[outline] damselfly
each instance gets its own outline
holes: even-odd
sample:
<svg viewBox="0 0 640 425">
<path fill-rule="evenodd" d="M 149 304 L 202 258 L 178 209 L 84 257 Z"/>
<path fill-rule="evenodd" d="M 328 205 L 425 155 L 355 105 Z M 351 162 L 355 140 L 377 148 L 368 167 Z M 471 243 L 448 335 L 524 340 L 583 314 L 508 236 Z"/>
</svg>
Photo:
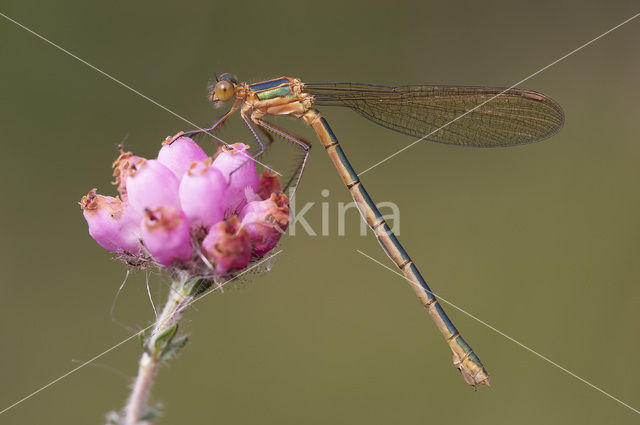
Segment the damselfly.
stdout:
<svg viewBox="0 0 640 425">
<path fill-rule="evenodd" d="M 554 100 L 539 92 L 516 88 L 467 87 L 463 86 L 406 86 L 392 87 L 353 83 L 304 83 L 297 78 L 284 77 L 252 84 L 240 83 L 231 74 L 222 74 L 209 89 L 209 100 L 216 103 L 233 101 L 231 109 L 211 127 L 179 134 L 190 135 L 212 131 L 220 127 L 237 109 L 261 147 L 254 159 L 265 151 L 272 139 L 271 134 L 278 135 L 302 149 L 304 154 L 288 185 L 297 188 L 311 148 L 311 143 L 264 120 L 265 116 L 283 115 L 301 119 L 312 127 L 326 150 L 360 210 L 363 217 L 375 234 L 386 253 L 402 272 L 446 340 L 452 352 L 453 362 L 469 385 L 489 384 L 489 376 L 478 357 L 462 337 L 446 314 L 413 262 L 381 215 L 347 158 L 325 118 L 313 106 L 342 106 L 351 108 L 375 123 L 393 130 L 422 139 L 461 146 L 491 147 L 510 146 L 535 142 L 554 135 L 563 126 L 564 116 L 562 109 Z"/>
</svg>

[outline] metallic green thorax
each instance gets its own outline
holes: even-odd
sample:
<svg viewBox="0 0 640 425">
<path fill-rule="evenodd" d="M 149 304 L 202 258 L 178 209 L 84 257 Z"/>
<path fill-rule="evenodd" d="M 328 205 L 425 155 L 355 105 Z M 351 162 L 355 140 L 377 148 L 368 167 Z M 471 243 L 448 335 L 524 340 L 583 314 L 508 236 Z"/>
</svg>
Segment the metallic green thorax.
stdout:
<svg viewBox="0 0 640 425">
<path fill-rule="evenodd" d="M 263 100 L 286 96 L 291 95 L 291 87 L 287 86 L 277 88 L 268 90 L 256 93 L 257 99 Z"/>
</svg>

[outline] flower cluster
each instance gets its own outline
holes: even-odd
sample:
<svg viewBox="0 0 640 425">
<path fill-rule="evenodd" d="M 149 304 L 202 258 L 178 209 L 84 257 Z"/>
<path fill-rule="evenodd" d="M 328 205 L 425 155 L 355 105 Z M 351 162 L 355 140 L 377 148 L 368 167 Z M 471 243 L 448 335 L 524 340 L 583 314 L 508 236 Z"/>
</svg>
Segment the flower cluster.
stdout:
<svg viewBox="0 0 640 425">
<path fill-rule="evenodd" d="M 288 198 L 282 193 L 279 180 L 275 174 L 264 172 L 258 177 L 255 163 L 248 152 L 249 146 L 241 143 L 223 146 L 212 160 L 197 143 L 187 137 L 166 140 L 155 159 L 147 159 L 122 150 L 113 167 L 119 196 L 114 197 L 97 194 L 94 188 L 80 202 L 92 238 L 102 247 L 117 254 L 131 265 L 141 265 L 152 262 L 164 267 L 187 270 L 193 275 L 220 276 L 243 269 L 252 261 L 263 256 L 274 248 L 289 222 Z"/>
</svg>

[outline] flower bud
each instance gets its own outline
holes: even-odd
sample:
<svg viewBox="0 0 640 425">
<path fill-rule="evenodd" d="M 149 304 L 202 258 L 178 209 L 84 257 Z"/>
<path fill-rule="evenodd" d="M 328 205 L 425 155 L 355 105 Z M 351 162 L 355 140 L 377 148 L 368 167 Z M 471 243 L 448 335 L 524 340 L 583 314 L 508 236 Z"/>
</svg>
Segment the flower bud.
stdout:
<svg viewBox="0 0 640 425">
<path fill-rule="evenodd" d="M 260 257 L 273 249 L 288 226 L 289 222 L 289 210 L 288 206 L 289 202 L 286 196 L 282 192 L 272 193 L 268 199 L 261 201 L 254 201 L 247 204 L 243 209 L 240 215 L 241 224 L 249 233 L 252 244 L 252 257 Z"/>
<path fill-rule="evenodd" d="M 144 159 L 141 157 L 135 156 L 130 152 L 125 152 L 120 146 L 120 156 L 113 162 L 112 167 L 114 169 L 113 174 L 115 178 L 113 184 L 118 185 L 117 189 L 123 202 L 128 202 L 126 183 L 129 173 L 129 169 L 135 162 Z"/>
<path fill-rule="evenodd" d="M 263 171 L 260 176 L 259 181 L 258 187 L 257 194 L 262 200 L 268 199 L 272 193 L 282 191 L 282 186 L 277 173 L 272 172 L 268 171 Z"/>
<path fill-rule="evenodd" d="M 136 255 L 141 252 L 140 240 L 141 236 L 140 227 L 141 216 L 136 211 L 116 197 L 104 196 L 96 193 L 96 189 L 92 189 L 88 194 L 83 197 L 80 203 L 85 218 L 88 224 L 91 237 L 102 247 L 112 252 Z"/>
<path fill-rule="evenodd" d="M 127 187 L 128 198 L 131 205 L 136 209 L 142 213 L 148 209 L 153 209 L 162 206 L 170 206 L 179 211 L 180 207 L 178 192 L 178 180 L 171 170 L 156 160 L 152 160 L 140 159 L 132 164 L 128 170 Z"/>
<path fill-rule="evenodd" d="M 214 262 L 216 266 L 216 274 L 223 275 L 230 271 L 239 270 L 245 268 L 249 262 L 251 255 L 251 244 L 249 234 L 240 224 L 238 217 L 233 215 L 228 219 L 217 223 L 210 228 L 209 232 L 202 242 L 202 249 L 206 256 Z"/>
<path fill-rule="evenodd" d="M 228 196 L 227 201 L 228 205 L 226 214 L 230 215 L 241 210 L 248 201 L 247 195 L 255 194 L 258 189 L 258 179 L 255 162 L 248 152 L 249 146 L 242 143 L 234 143 L 236 144 L 223 146 L 213 162 L 213 166 L 221 171 L 227 180 L 228 184 L 227 192 Z"/>
<path fill-rule="evenodd" d="M 224 218 L 227 201 L 227 181 L 221 172 L 217 169 L 211 166 L 212 162 L 211 158 L 207 158 L 204 162 L 193 162 L 188 170 L 181 180 L 179 188 L 179 198 L 182 209 L 185 213 L 187 218 L 192 226 L 202 226 L 207 229 Z"/>
<path fill-rule="evenodd" d="M 169 143 L 164 143 L 158 154 L 157 160 L 171 170 L 176 176 L 179 182 L 193 162 L 205 161 L 208 157 L 204 150 L 189 137 L 180 137 Z"/>
<path fill-rule="evenodd" d="M 142 224 L 142 237 L 144 244 L 149 251 L 158 262 L 167 267 L 173 264 L 177 260 L 188 261 L 191 257 L 190 231 L 188 220 L 183 212 L 170 206 L 162 206 L 152 209 L 146 209 Z"/>
</svg>

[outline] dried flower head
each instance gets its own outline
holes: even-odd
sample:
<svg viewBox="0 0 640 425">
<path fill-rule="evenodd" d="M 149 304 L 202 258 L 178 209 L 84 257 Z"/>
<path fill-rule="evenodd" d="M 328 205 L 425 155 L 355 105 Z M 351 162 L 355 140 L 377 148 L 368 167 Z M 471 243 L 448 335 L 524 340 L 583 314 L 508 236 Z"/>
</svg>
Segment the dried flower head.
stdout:
<svg viewBox="0 0 640 425">
<path fill-rule="evenodd" d="M 120 156 L 112 163 L 113 175 L 116 180 L 112 183 L 118 186 L 117 189 L 123 201 L 127 201 L 126 181 L 129 173 L 128 171 L 132 164 L 143 158 L 135 156 L 130 152 L 124 152 L 123 146 L 119 146 Z"/>
<path fill-rule="evenodd" d="M 282 186 L 277 173 L 269 171 L 263 171 L 260 175 L 258 186 L 257 194 L 262 200 L 269 198 L 272 193 L 282 191 Z"/>
</svg>

